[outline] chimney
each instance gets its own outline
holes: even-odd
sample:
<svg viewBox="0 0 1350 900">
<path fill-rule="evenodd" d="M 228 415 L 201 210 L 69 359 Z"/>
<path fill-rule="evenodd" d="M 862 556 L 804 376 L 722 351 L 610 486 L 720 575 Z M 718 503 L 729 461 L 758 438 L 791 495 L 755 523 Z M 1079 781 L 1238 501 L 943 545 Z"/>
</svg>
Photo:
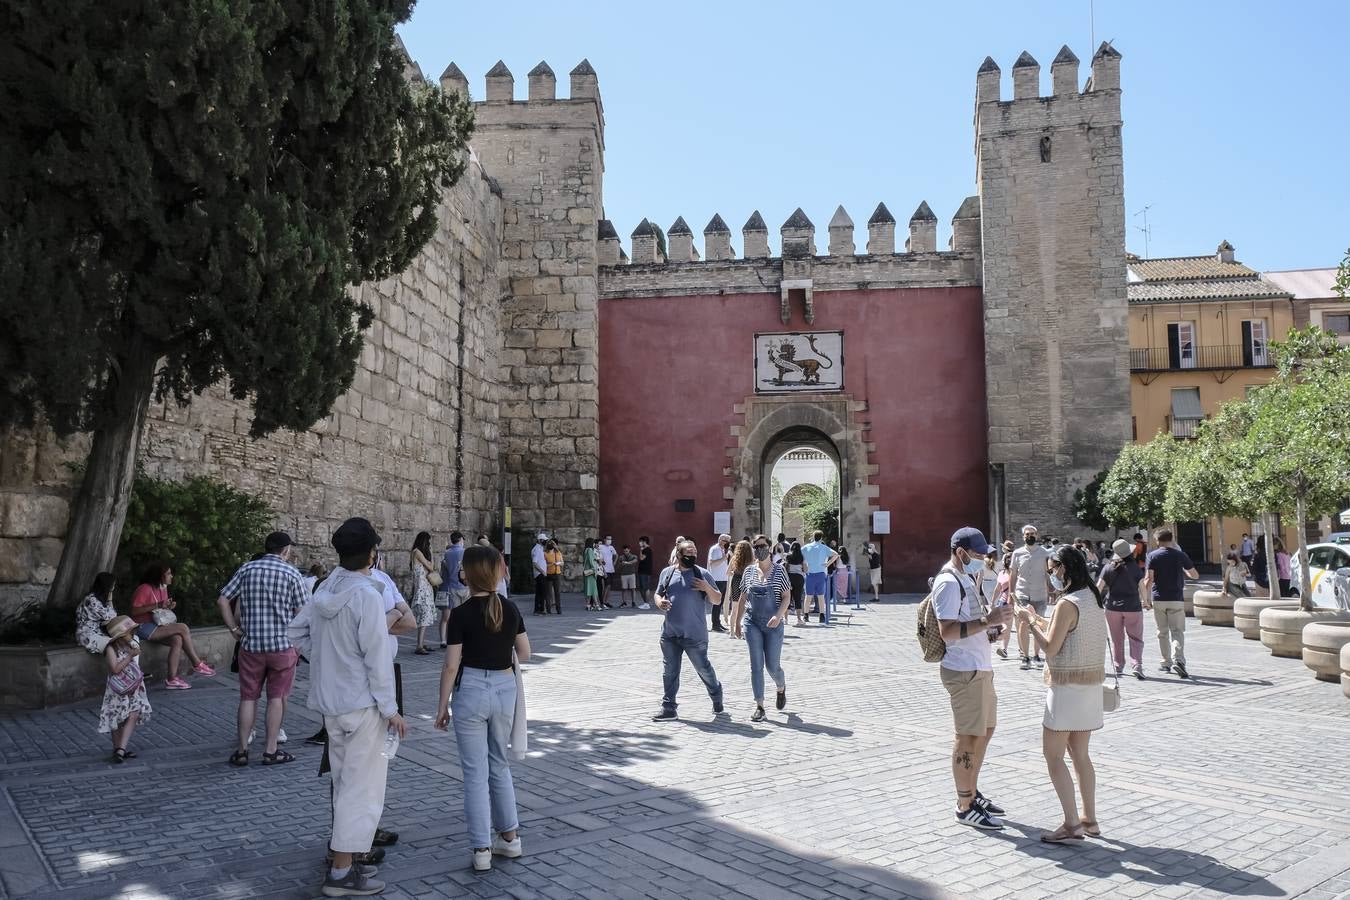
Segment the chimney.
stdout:
<svg viewBox="0 0 1350 900">
<path fill-rule="evenodd" d="M 1073 95 L 1079 93 L 1078 82 L 1078 72 L 1079 60 L 1066 44 L 1064 45 L 1051 64 L 1053 95 L 1058 96 L 1064 96 Z"/>
<path fill-rule="evenodd" d="M 828 224 L 829 239 L 828 252 L 830 256 L 852 257 L 855 253 L 854 236 L 854 224 L 841 204 Z"/>
<path fill-rule="evenodd" d="M 688 262 L 693 261 L 693 237 L 690 229 L 681 215 L 666 232 L 667 240 L 667 254 L 670 262 Z"/>
<path fill-rule="evenodd" d="M 715 214 L 704 229 L 705 253 L 708 261 L 725 260 L 734 258 L 730 242 L 731 238 L 731 231 L 719 214 Z"/>
<path fill-rule="evenodd" d="M 1089 85 L 1091 91 L 1119 90 L 1120 86 L 1119 70 L 1121 55 L 1107 42 L 1103 42 L 1094 55 L 1092 61 L 1092 73 Z"/>
<path fill-rule="evenodd" d="M 1034 99 L 1039 98 L 1039 85 L 1040 67 L 1036 60 L 1027 52 L 1023 51 L 1014 64 L 1012 69 L 1014 93 L 1013 100 Z"/>
<path fill-rule="evenodd" d="M 570 73 L 570 99 L 593 98 L 599 99 L 598 85 L 598 79 L 595 71 L 587 59 L 583 59 Z"/>
<path fill-rule="evenodd" d="M 915 253 L 936 252 L 936 231 L 937 219 L 926 201 L 922 201 L 911 218 L 909 225 L 910 237 L 906 243 L 906 252 Z"/>
<path fill-rule="evenodd" d="M 954 252 L 972 252 L 978 254 L 982 252 L 981 217 L 980 197 L 971 195 L 964 200 L 952 220 L 952 235 L 949 246 Z"/>
<path fill-rule="evenodd" d="M 657 242 L 655 229 L 645 217 L 631 235 L 632 255 L 632 264 L 636 265 L 647 264 L 655 264 L 657 260 Z"/>
<path fill-rule="evenodd" d="M 441 75 L 439 80 L 442 90 L 448 94 L 457 94 L 465 100 L 469 100 L 469 83 L 467 78 L 457 65 L 452 61 Z"/>
<path fill-rule="evenodd" d="M 815 256 L 814 235 L 814 226 L 801 208 L 797 208 L 780 229 L 783 257 Z"/>
<path fill-rule="evenodd" d="M 744 253 L 744 258 L 766 258 L 770 256 L 767 225 L 757 209 L 747 221 L 742 229 Z"/>
<path fill-rule="evenodd" d="M 1235 248 L 1225 238 L 1218 246 L 1216 253 L 1216 260 L 1221 263 L 1235 263 Z"/>
<path fill-rule="evenodd" d="M 597 226 L 598 260 L 598 265 L 618 265 L 621 245 L 619 236 L 611 221 L 606 219 L 600 219 Z"/>
<path fill-rule="evenodd" d="M 528 73 L 528 97 L 529 101 L 540 100 L 556 100 L 556 78 L 554 72 L 545 61 L 542 61 Z"/>
<path fill-rule="evenodd" d="M 503 61 L 499 60 L 486 75 L 486 102 L 512 102 L 514 97 L 514 77 Z"/>
<path fill-rule="evenodd" d="M 879 203 L 876 209 L 868 221 L 869 235 L 867 245 L 867 254 L 872 255 L 893 255 L 895 251 L 895 232 L 896 222 L 893 216 L 883 203 Z"/>
<path fill-rule="evenodd" d="M 987 102 L 995 102 L 1001 100 L 1001 70 L 992 57 L 987 56 L 977 72 L 977 105 Z"/>
</svg>

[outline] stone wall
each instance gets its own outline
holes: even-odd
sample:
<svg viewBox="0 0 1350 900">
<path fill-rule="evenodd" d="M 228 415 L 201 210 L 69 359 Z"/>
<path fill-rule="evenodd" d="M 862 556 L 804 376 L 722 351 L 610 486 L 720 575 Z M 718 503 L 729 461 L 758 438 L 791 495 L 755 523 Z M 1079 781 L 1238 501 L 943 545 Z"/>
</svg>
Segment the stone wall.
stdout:
<svg viewBox="0 0 1350 900">
<path fill-rule="evenodd" d="M 996 500 L 990 513 L 995 533 L 1014 531 L 1026 522 L 1036 522 L 1044 533 L 1071 535 L 1085 531 L 1070 513 L 1072 494 L 1112 460 L 1130 434 L 1127 315 L 1124 254 L 1123 174 L 1118 54 L 1105 43 L 1093 60 L 1092 77 L 1084 91 L 1077 89 L 1078 59 L 1065 47 L 1052 63 L 1053 96 L 1038 97 L 1039 65 L 1026 53 L 1013 66 L 1014 100 L 1001 100 L 999 68 L 988 58 L 977 75 L 976 139 L 983 243 L 984 356 L 989 422 L 989 453 Z"/>
<path fill-rule="evenodd" d="M 277 525 L 293 534 L 308 561 L 333 562 L 328 540 L 334 527 L 349 515 L 366 515 L 383 535 L 392 572 L 406 573 L 411 540 L 419 529 L 431 531 L 439 550 L 451 529 L 487 530 L 497 519 L 498 436 L 497 387 L 501 339 L 499 265 L 503 202 L 475 157 L 459 183 L 445 195 L 439 211 L 440 225 L 428 246 L 401 276 L 354 289 L 375 311 L 375 321 L 365 338 L 352 388 L 336 402 L 330 415 L 305 433 L 278 432 L 258 441 L 247 436 L 251 415 L 247 405 L 229 398 L 222 385 L 211 389 L 185 409 L 170 403 L 152 405 L 142 447 L 142 461 L 148 473 L 173 479 L 207 473 L 266 499 L 278 512 Z M 48 434 L 17 433 L 0 438 L 0 609 L 43 598 L 60 554 L 74 475 L 68 464 L 81 460 L 88 442 L 79 436 L 63 448 Z"/>
<path fill-rule="evenodd" d="M 567 559 L 580 558 L 583 540 L 599 530 L 597 478 L 599 446 L 598 393 L 597 227 L 601 217 L 604 135 L 602 110 L 595 72 L 585 60 L 570 73 L 571 98 L 556 99 L 554 74 L 543 62 L 531 73 L 528 101 L 514 100 L 513 76 L 501 62 L 488 75 L 488 101 L 476 103 L 475 149 L 501 187 L 504 203 L 501 260 L 503 307 L 500 411 L 502 428 L 503 480 L 515 527 L 548 529 L 562 542 Z"/>
</svg>

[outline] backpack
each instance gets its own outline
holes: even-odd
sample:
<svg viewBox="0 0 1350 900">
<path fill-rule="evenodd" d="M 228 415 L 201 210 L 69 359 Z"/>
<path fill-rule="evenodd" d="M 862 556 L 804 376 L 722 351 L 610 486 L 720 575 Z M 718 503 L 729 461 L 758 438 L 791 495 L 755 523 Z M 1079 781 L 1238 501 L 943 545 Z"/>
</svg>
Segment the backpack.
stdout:
<svg viewBox="0 0 1350 900">
<path fill-rule="evenodd" d="M 933 602 L 937 589 L 937 583 L 935 578 L 934 586 L 920 604 L 917 613 L 917 636 L 925 662 L 940 662 L 945 656 L 946 644 L 941 634 L 941 624 L 936 615 Z M 961 593 L 961 601 L 965 600 L 965 590 L 960 578 L 955 578 Z"/>
</svg>

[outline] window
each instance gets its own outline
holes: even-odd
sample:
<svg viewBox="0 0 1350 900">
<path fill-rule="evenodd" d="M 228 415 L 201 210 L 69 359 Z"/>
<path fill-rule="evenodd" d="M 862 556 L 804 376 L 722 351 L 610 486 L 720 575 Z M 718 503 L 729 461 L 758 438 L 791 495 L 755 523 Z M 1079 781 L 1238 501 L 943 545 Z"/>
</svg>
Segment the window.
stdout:
<svg viewBox="0 0 1350 900">
<path fill-rule="evenodd" d="M 1339 314 L 1324 313 L 1322 317 L 1323 323 L 1323 328 L 1328 331 L 1340 335 L 1350 335 L 1350 314 Z"/>
<path fill-rule="evenodd" d="M 1193 322 L 1178 322 L 1168 324 L 1168 339 L 1169 361 L 1170 368 L 1177 369 L 1186 369 L 1195 368 L 1196 364 L 1195 339 L 1195 328 Z"/>
<path fill-rule="evenodd" d="M 1265 319 L 1242 320 L 1242 343 L 1243 365 L 1247 367 L 1264 367 L 1270 365 L 1268 342 L 1268 334 L 1267 323 Z"/>
<path fill-rule="evenodd" d="M 1204 417 L 1200 399 L 1199 387 L 1177 388 L 1171 391 L 1171 432 L 1174 437 L 1183 438 L 1194 438 L 1196 426 Z"/>
</svg>

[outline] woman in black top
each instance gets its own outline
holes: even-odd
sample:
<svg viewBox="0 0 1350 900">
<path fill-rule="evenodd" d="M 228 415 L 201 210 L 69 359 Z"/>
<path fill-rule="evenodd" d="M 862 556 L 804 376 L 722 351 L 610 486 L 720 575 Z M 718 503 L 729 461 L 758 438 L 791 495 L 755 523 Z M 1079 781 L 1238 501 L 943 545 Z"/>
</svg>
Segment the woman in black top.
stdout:
<svg viewBox="0 0 1350 900">
<path fill-rule="evenodd" d="M 522 851 L 512 778 L 506 754 L 516 711 L 517 688 L 512 653 L 522 663 L 530 657 L 530 644 L 519 608 L 495 591 L 506 572 L 503 558 L 494 547 L 467 547 L 462 564 L 464 579 L 471 592 L 470 599 L 452 611 L 447 629 L 448 650 L 442 672 L 439 711 L 434 727 L 445 731 L 452 714 L 463 774 L 464 808 L 475 871 L 490 870 L 492 856 L 520 857 Z"/>
<path fill-rule="evenodd" d="M 1133 556 L 1133 546 L 1121 538 L 1113 543 L 1113 560 L 1102 568 L 1097 587 L 1105 596 L 1105 615 L 1110 635 L 1115 674 L 1122 674 L 1125 663 L 1125 642 L 1128 637 L 1130 657 L 1135 677 L 1141 680 L 1145 678 L 1142 665 L 1143 641 L 1143 614 L 1139 585 L 1145 574 Z"/>
<path fill-rule="evenodd" d="M 789 578 L 792 604 L 792 608 L 796 611 L 796 625 L 803 625 L 804 583 L 805 561 L 800 542 L 795 541 L 791 543 L 786 560 L 786 568 Z"/>
</svg>

